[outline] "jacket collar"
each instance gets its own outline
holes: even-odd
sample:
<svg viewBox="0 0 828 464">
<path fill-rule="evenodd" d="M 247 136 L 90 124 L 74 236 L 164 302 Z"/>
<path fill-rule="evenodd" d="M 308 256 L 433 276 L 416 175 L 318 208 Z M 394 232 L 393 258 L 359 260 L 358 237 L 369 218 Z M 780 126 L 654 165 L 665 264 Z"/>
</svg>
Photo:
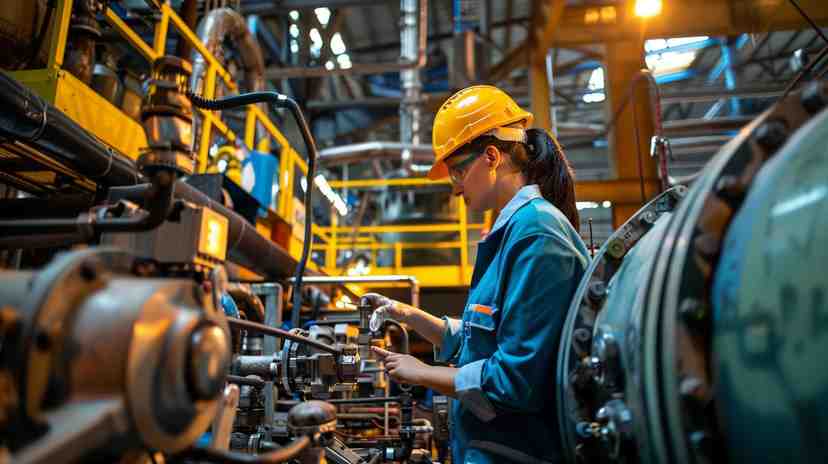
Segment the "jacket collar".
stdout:
<svg viewBox="0 0 828 464">
<path fill-rule="evenodd" d="M 487 236 L 487 238 L 495 233 L 506 225 L 517 210 L 532 200 L 543 197 L 537 184 L 530 184 L 522 187 L 508 203 L 503 208 L 496 219 L 492 228 Z"/>
</svg>

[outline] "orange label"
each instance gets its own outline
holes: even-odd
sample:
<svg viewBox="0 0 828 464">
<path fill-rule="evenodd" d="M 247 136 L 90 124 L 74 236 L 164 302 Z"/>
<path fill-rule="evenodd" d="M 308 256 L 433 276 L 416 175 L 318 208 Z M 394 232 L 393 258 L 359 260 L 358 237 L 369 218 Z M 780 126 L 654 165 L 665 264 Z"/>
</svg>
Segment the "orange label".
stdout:
<svg viewBox="0 0 828 464">
<path fill-rule="evenodd" d="M 485 314 L 491 316 L 493 311 L 491 307 L 477 304 L 476 304 L 472 306 L 472 311 Z"/>
</svg>

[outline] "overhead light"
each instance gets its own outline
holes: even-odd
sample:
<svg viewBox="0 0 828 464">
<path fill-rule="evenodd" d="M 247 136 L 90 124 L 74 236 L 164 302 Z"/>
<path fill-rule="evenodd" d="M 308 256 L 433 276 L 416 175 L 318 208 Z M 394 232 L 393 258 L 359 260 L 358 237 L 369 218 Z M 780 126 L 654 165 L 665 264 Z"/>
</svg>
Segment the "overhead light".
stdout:
<svg viewBox="0 0 828 464">
<path fill-rule="evenodd" d="M 331 50 L 335 55 L 339 55 L 345 53 L 347 50 L 347 48 L 340 33 L 337 32 L 332 35 L 330 44 Z"/>
<path fill-rule="evenodd" d="M 648 18 L 653 17 L 661 13 L 662 7 L 662 0 L 636 0 L 634 10 L 636 16 L 643 18 Z"/>
<path fill-rule="evenodd" d="M 327 62 L 326 60 L 325 66 L 326 70 L 333 70 L 335 66 L 333 62 L 329 60 Z"/>
<path fill-rule="evenodd" d="M 296 21 L 299 19 L 300 15 L 298 11 L 297 10 L 293 10 L 291 11 L 290 11 L 289 15 L 292 20 Z"/>
<path fill-rule="evenodd" d="M 341 216 L 346 216 L 348 212 L 347 206 L 341 196 L 332 189 L 325 178 L 322 174 L 317 174 L 314 178 L 314 183 L 322 194 L 325 196 Z"/>
<path fill-rule="evenodd" d="M 609 201 L 603 201 L 602 203 L 602 207 L 605 208 L 610 208 L 612 205 L 613 204 Z"/>
<path fill-rule="evenodd" d="M 289 27 L 289 32 L 292 37 L 297 38 L 298 38 L 300 32 L 298 26 L 295 24 L 291 24 Z"/>
<path fill-rule="evenodd" d="M 345 69 L 349 69 L 352 67 L 352 63 L 348 54 L 342 54 L 338 56 L 337 57 L 337 61 L 338 63 L 340 68 Z"/>
<path fill-rule="evenodd" d="M 330 9 L 323 7 L 313 9 L 319 21 L 323 26 L 327 26 L 330 19 L 331 13 Z"/>
</svg>

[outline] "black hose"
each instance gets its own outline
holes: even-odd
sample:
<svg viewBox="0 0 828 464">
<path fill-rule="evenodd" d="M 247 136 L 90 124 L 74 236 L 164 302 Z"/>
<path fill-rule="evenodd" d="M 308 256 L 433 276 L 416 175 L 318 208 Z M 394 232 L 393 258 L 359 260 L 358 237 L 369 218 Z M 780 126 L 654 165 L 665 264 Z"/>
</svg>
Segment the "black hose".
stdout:
<svg viewBox="0 0 828 464">
<path fill-rule="evenodd" d="M 294 458 L 301 452 L 311 445 L 311 438 L 304 436 L 293 441 L 288 445 L 277 450 L 263 454 L 255 455 L 211 448 L 196 447 L 186 452 L 186 457 L 195 460 L 202 460 L 210 462 L 215 462 L 235 464 L 269 464 L 282 463 Z"/>
<path fill-rule="evenodd" d="M 297 122 L 308 152 L 308 161 L 307 186 L 305 192 L 305 216 L 304 239 L 301 257 L 295 272 L 292 301 L 291 323 L 293 327 L 299 327 L 302 300 L 301 295 L 302 278 L 307 264 L 313 239 L 311 232 L 312 212 L 311 202 L 317 154 L 317 150 L 309 127 L 297 102 L 285 95 L 271 91 L 259 91 L 212 100 L 188 93 L 188 97 L 196 107 L 214 110 L 222 110 L 255 103 L 266 102 L 280 108 L 286 108 L 290 110 Z"/>
<path fill-rule="evenodd" d="M 325 352 L 338 355 L 342 352 L 337 348 L 285 330 L 263 324 L 235 318 L 227 318 L 229 325 L 231 326 L 272 336 L 291 340 L 298 343 L 302 343 Z"/>
<path fill-rule="evenodd" d="M 409 341 L 409 336 L 408 332 L 402 325 L 402 324 L 395 320 L 391 319 L 386 319 L 384 323 L 397 327 L 400 331 L 403 339 L 400 353 L 401 352 L 405 354 L 410 354 Z"/>
</svg>

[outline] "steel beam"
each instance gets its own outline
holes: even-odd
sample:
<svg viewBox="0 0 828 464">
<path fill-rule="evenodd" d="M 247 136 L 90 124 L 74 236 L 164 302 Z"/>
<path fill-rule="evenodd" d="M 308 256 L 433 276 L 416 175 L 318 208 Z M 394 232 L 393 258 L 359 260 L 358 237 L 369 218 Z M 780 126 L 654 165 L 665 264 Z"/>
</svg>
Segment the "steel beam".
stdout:
<svg viewBox="0 0 828 464">
<path fill-rule="evenodd" d="M 625 185 L 632 183 L 639 185 L 638 197 L 627 197 L 613 203 L 613 225 L 617 228 L 623 223 L 653 195 L 647 190 L 646 185 L 658 182 L 656 161 L 649 155 L 650 140 L 654 133 L 653 113 L 651 108 L 650 93 L 646 79 L 637 79 L 640 70 L 645 67 L 642 40 L 607 43 L 606 59 L 606 85 L 609 115 L 619 114 L 610 136 L 611 170 Z M 628 104 L 622 108 L 627 96 L 632 90 L 634 92 Z"/>
<path fill-rule="evenodd" d="M 554 119 L 551 104 L 551 90 L 552 84 L 550 74 L 552 70 L 547 59 L 550 43 L 555 36 L 566 5 L 565 0 L 553 0 L 550 5 L 545 2 L 537 1 L 533 2 L 533 18 L 529 43 L 530 47 L 529 62 L 531 110 L 535 117 L 534 126 L 548 130 L 554 131 Z"/>
<path fill-rule="evenodd" d="M 701 35 L 734 35 L 747 32 L 760 32 L 803 29 L 809 25 L 785 0 L 706 0 L 701 8 L 698 0 L 673 0 L 663 2 L 663 10 L 659 16 L 644 21 L 634 15 L 633 10 L 634 2 L 630 1 L 619 5 L 587 6 L 569 6 L 564 13 L 556 35 L 545 45 L 562 47 L 581 44 L 606 43 L 644 38 L 671 37 Z M 800 4 L 816 23 L 823 27 L 828 26 L 828 10 L 824 6 L 824 0 L 800 0 Z"/>
</svg>

